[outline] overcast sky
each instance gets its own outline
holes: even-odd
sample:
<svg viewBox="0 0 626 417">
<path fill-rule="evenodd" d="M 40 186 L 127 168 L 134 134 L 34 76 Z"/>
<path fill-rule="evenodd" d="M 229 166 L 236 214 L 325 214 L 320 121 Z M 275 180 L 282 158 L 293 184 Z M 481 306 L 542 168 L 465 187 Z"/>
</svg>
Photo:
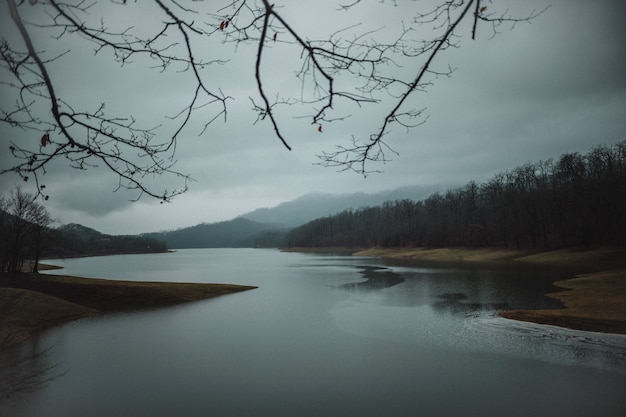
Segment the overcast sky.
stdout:
<svg viewBox="0 0 626 417">
<path fill-rule="evenodd" d="M 366 176 L 316 166 L 318 153 L 333 150 L 335 145 L 348 145 L 352 134 L 363 136 L 377 128 L 391 100 L 357 110 L 345 108 L 353 117 L 323 126 L 322 134 L 308 120 L 291 118 L 291 113 L 311 113 L 297 107 L 280 120 L 293 151 L 287 151 L 273 134 L 271 126 L 265 121 L 255 124 L 256 116 L 250 109 L 249 97 L 258 98 L 254 80 L 254 46 L 243 46 L 234 51 L 231 45 L 207 45 L 232 61 L 212 76 L 217 86 L 234 99 L 229 102 L 228 120 L 214 122 L 203 136 L 198 136 L 204 122 L 201 116 L 192 121 L 177 144 L 177 169 L 194 177 L 188 192 L 167 205 L 146 198 L 133 203 L 134 194 L 116 190 L 117 179 L 103 170 L 79 171 L 68 168 L 63 162 L 51 165 L 43 179 L 51 199 L 45 205 L 59 223 L 80 223 L 109 234 L 134 234 L 231 219 L 256 208 L 271 207 L 313 191 L 334 193 L 373 192 L 408 185 L 463 184 L 470 180 L 480 181 L 524 163 L 555 158 L 568 151 L 585 153 L 598 144 L 610 145 L 626 139 L 626 24 L 626 3 L 622 0 L 606 1 L 569 0 L 508 1 L 515 10 L 549 9 L 530 23 L 519 24 L 511 31 L 505 27 L 494 39 L 488 27 L 479 28 L 478 40 L 472 41 L 466 28 L 460 32 L 459 48 L 440 55 L 435 63 L 438 69 L 455 68 L 452 77 L 441 77 L 426 91 L 412 96 L 411 107 L 426 107 L 427 123 L 408 131 L 395 127 L 386 141 L 398 154 L 387 154 L 393 160 L 376 168 L 385 172 Z M 51 39 L 42 36 L 40 49 L 71 48 L 73 52 L 50 68 L 57 78 L 58 94 L 92 106 L 105 101 L 108 109 L 118 109 L 150 124 L 169 124 L 168 118 L 190 97 L 181 73 L 162 74 L 139 65 L 121 67 L 78 46 L 55 45 Z M 410 19 L 420 2 L 398 0 L 395 7 L 392 2 L 364 1 L 348 13 L 333 12 L 338 2 L 284 1 L 283 13 L 291 19 L 293 28 L 313 37 L 359 22 L 363 28 L 384 28 L 391 31 Z M 298 55 L 277 45 L 268 52 L 267 74 L 270 93 L 301 95 L 294 76 Z M 19 136 L 7 126 L 0 124 L 0 164 L 8 165 L 8 142 Z M 15 175 L 0 176 L 0 191 L 5 192 L 20 180 Z M 2 27 L 9 27 L 5 2 L 0 7 Z M 132 18 L 126 15 L 113 15 L 114 22 L 124 25 Z M 0 29 L 1 34 L 14 42 L 13 36 Z M 400 71 L 415 72 L 415 68 L 407 66 Z M 142 22 L 150 22 L 150 16 L 143 16 Z"/>
</svg>

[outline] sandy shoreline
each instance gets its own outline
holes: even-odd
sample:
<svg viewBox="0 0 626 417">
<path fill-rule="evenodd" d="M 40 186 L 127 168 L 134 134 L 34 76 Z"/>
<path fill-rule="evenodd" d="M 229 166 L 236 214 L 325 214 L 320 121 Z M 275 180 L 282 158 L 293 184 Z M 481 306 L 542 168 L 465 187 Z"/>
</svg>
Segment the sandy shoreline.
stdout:
<svg viewBox="0 0 626 417">
<path fill-rule="evenodd" d="M 626 248 L 601 248 L 590 250 L 567 249 L 539 252 L 528 250 L 520 250 L 497 248 L 439 248 L 435 249 L 421 248 L 376 248 L 352 251 L 354 256 L 375 256 L 404 259 L 443 261 L 487 262 L 498 261 L 508 261 L 564 264 L 586 266 L 593 266 L 603 269 L 626 268 Z"/>
<path fill-rule="evenodd" d="M 401 249 L 367 249 L 354 252 L 353 256 L 376 256 L 400 259 L 435 261 L 484 262 L 522 262 L 564 264 L 599 270 L 600 272 L 574 276 L 567 280 L 555 282 L 556 286 L 565 290 L 546 295 L 562 302 L 566 308 L 549 310 L 521 310 L 503 311 L 499 313 L 502 317 L 517 320 L 552 325 L 580 330 L 626 334 L 626 248 L 602 248 L 591 250 L 564 249 L 537 253 L 531 251 L 500 249 L 488 249 L 447 248 L 437 249 L 411 248 Z"/>
<path fill-rule="evenodd" d="M 555 282 L 555 285 L 566 290 L 547 294 L 548 296 L 559 300 L 565 305 L 565 309 L 549 310 L 520 310 L 504 311 L 499 314 L 506 318 L 543 324 L 547 324 L 581 330 L 612 333 L 626 334 L 626 269 L 617 270 L 580 275 L 568 280 Z"/>
</svg>

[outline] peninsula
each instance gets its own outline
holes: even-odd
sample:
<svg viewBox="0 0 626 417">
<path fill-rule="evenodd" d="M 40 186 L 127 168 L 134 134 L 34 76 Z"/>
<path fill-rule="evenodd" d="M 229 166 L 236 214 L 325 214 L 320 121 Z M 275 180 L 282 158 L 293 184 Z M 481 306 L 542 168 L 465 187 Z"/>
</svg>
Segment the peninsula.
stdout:
<svg viewBox="0 0 626 417">
<path fill-rule="evenodd" d="M 224 284 L 144 282 L 124 281 L 84 278 L 70 276 L 25 273 L 2 278 L 0 285 L 0 348 L 20 342 L 41 331 L 69 322 L 110 313 L 136 311 L 171 306 L 253 289 L 258 287 Z M 41 271 L 51 267 L 40 266 Z"/>
</svg>

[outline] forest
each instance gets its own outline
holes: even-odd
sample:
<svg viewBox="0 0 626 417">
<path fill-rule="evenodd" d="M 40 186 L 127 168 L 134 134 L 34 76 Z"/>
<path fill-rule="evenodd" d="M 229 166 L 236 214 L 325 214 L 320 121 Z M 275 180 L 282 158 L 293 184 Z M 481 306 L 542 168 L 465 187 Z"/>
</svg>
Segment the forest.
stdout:
<svg viewBox="0 0 626 417">
<path fill-rule="evenodd" d="M 559 159 L 529 163 L 495 175 L 484 183 L 470 181 L 464 186 L 441 193 L 434 193 L 422 201 L 401 200 L 387 202 L 380 206 L 344 211 L 335 215 L 317 219 L 292 230 L 285 238 L 285 247 L 315 247 L 332 246 L 355 247 L 495 247 L 547 249 L 567 247 L 588 247 L 600 245 L 626 245 L 626 140 L 610 146 L 597 146 L 586 154 L 568 153 L 561 155 Z"/>
<path fill-rule="evenodd" d="M 88 227 L 74 223 L 63 225 L 49 231 L 50 235 L 50 247 L 46 254 L 51 257 L 68 257 L 136 253 L 144 253 L 163 252 L 167 251 L 167 246 L 165 242 L 148 236 L 138 235 L 112 235 L 104 234 Z"/>
<path fill-rule="evenodd" d="M 149 238 L 165 243 L 169 249 L 195 248 L 213 248 L 236 247 L 251 247 L 255 246 L 256 236 L 269 230 L 273 229 L 273 225 L 253 221 L 242 217 L 240 217 L 227 221 L 215 223 L 204 223 L 193 226 L 170 231 L 148 233 L 141 235 L 145 238 Z M 279 246 L 277 243 L 274 247 Z"/>
<path fill-rule="evenodd" d="M 6 273 L 13 274 L 28 270 L 38 272 L 37 266 L 39 259 L 118 254 L 162 252 L 167 251 L 165 242 L 145 236 L 135 236 L 123 235 L 119 236 L 107 235 L 87 227 L 76 224 L 63 225 L 57 228 L 50 227 L 52 220 L 44 206 L 38 202 L 36 195 L 23 192 L 19 187 L 6 196 L 0 194 L 0 277 Z"/>
</svg>

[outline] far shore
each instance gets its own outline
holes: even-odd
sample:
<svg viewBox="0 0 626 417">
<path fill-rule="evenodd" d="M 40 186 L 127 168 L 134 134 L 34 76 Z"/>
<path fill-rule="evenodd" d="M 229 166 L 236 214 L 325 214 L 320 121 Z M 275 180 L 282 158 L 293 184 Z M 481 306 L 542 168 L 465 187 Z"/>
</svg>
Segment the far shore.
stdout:
<svg viewBox="0 0 626 417">
<path fill-rule="evenodd" d="M 258 287 L 226 284 L 213 284 L 122 281 L 29 273 L 24 273 L 13 276 L 0 278 L 0 349 L 25 340 L 38 332 L 76 320 L 89 318 L 109 313 L 137 311 L 171 306 L 253 289 Z M 55 268 L 54 266 L 40 265 L 41 270 Z"/>
<path fill-rule="evenodd" d="M 567 280 L 555 282 L 556 286 L 564 289 L 546 295 L 561 301 L 564 305 L 563 309 L 536 310 L 516 310 L 499 312 L 500 316 L 511 319 L 587 331 L 626 334 L 626 247 L 610 247 L 585 250 L 573 248 L 539 252 L 530 250 L 520 250 L 496 248 L 440 248 L 436 249 L 422 248 L 386 248 L 356 249 L 334 247 L 330 248 L 290 248 L 285 251 L 312 252 L 339 252 L 350 253 L 354 256 L 365 256 L 435 262 L 518 262 L 559 264 L 580 267 L 582 271 L 592 270 L 596 272 L 573 276 Z"/>
</svg>

